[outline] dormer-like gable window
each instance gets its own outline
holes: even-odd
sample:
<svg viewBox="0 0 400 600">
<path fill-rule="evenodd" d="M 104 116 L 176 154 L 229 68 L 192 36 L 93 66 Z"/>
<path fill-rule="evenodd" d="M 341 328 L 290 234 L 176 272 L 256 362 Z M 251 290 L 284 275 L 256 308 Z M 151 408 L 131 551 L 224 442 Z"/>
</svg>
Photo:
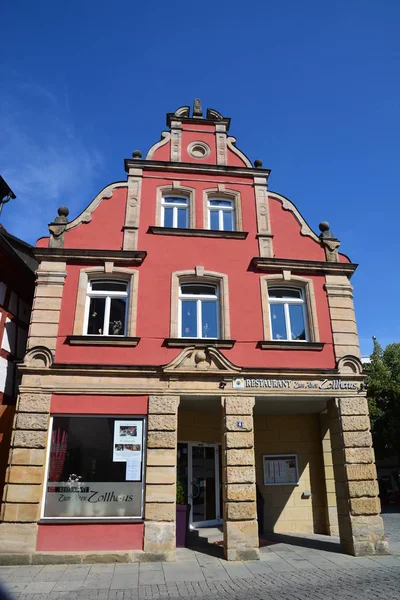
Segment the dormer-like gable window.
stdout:
<svg viewBox="0 0 400 600">
<path fill-rule="evenodd" d="M 189 228 L 189 201 L 187 197 L 176 195 L 164 195 L 161 200 L 161 226 L 173 228 Z"/>
<path fill-rule="evenodd" d="M 181 185 L 179 181 L 174 181 L 171 186 L 162 186 L 157 188 L 156 207 L 155 223 L 157 227 L 162 227 L 168 229 L 195 229 L 194 189 Z"/>
<path fill-rule="evenodd" d="M 227 231 L 235 231 L 236 229 L 235 208 L 233 200 L 218 198 L 208 198 L 208 228 L 212 230 Z"/>
<path fill-rule="evenodd" d="M 224 232 L 239 232 L 243 231 L 242 221 L 241 200 L 241 196 L 239 192 L 234 190 L 228 190 L 221 184 L 215 189 L 208 189 L 203 191 L 203 227 L 208 230 Z"/>
</svg>

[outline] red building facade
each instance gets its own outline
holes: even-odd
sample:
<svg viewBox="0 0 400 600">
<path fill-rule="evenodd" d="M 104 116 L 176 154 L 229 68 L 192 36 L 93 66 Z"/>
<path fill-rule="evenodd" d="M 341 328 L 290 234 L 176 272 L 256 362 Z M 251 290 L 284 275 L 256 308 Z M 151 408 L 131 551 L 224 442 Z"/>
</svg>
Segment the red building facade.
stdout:
<svg viewBox="0 0 400 600">
<path fill-rule="evenodd" d="M 187 105 L 167 115 L 168 130 L 143 158 L 139 150 L 125 161 L 127 180 L 106 186 L 79 216 L 68 222 L 68 209 L 61 207 L 47 237 L 37 241 L 36 255 L 39 265 L 27 351 L 22 367 L 22 379 L 0 537 L 8 540 L 6 551 L 34 555 L 70 551 L 78 553 L 112 550 L 140 559 L 142 552 L 166 559 L 173 558 L 176 544 L 176 491 L 178 486 L 190 506 L 190 527 L 223 526 L 225 555 L 229 560 L 258 558 L 259 528 L 267 532 L 339 534 L 345 550 L 356 555 L 386 552 L 363 379 L 350 280 L 356 266 L 338 250 L 339 242 L 322 222 L 320 236 L 314 233 L 290 200 L 268 189 L 269 170 L 256 160 L 253 166 L 229 134 L 230 120 L 211 108 L 203 115 L 200 102 L 195 100 L 192 115 Z"/>
</svg>

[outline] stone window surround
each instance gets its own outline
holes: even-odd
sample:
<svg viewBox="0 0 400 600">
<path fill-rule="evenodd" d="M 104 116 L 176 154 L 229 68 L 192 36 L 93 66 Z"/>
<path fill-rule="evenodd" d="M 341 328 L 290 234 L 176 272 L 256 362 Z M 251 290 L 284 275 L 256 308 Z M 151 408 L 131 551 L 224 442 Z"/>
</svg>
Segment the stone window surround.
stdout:
<svg viewBox="0 0 400 600">
<path fill-rule="evenodd" d="M 176 196 L 183 196 L 188 199 L 188 210 L 189 212 L 188 227 L 192 229 L 196 228 L 195 217 L 196 219 L 194 198 L 195 192 L 194 188 L 183 186 L 177 181 L 173 181 L 171 185 L 157 187 L 156 200 L 156 226 L 161 227 L 163 226 L 161 215 L 162 215 L 162 210 L 161 206 L 162 198 L 169 195 Z"/>
<path fill-rule="evenodd" d="M 89 279 L 101 278 L 104 279 L 116 279 L 129 281 L 127 325 L 126 332 L 126 337 L 133 337 L 136 335 L 137 313 L 138 278 L 140 273 L 136 270 L 122 267 L 115 267 L 113 263 L 106 262 L 104 266 L 84 268 L 80 270 L 77 298 L 73 331 L 73 335 L 78 336 L 85 335 L 84 329 L 85 311 L 88 285 Z"/>
<path fill-rule="evenodd" d="M 203 226 L 207 231 L 209 228 L 209 218 L 208 201 L 210 198 L 214 199 L 229 200 L 233 202 L 235 214 L 235 231 L 243 231 L 241 204 L 241 196 L 240 192 L 228 189 L 225 189 L 225 184 L 221 184 L 216 188 L 205 189 L 203 192 Z"/>
<path fill-rule="evenodd" d="M 307 278 L 291 274 L 290 271 L 286 271 L 282 274 L 272 274 L 266 275 L 260 278 L 264 339 L 273 342 L 270 319 L 268 285 L 274 286 L 298 288 L 302 289 L 304 293 L 307 320 L 309 335 L 309 342 L 320 342 L 319 330 L 314 289 L 313 281 Z M 289 340 L 285 340 L 285 344 L 293 343 Z M 306 344 L 307 342 L 300 342 Z"/>
<path fill-rule="evenodd" d="M 181 283 L 188 282 L 192 282 L 211 283 L 219 286 L 220 316 L 220 338 L 228 341 L 231 337 L 230 330 L 229 292 L 228 285 L 228 275 L 212 271 L 207 271 L 201 266 L 197 266 L 193 269 L 173 272 L 171 278 L 171 310 L 170 333 L 170 338 L 180 338 L 180 333 L 178 328 L 179 316 L 179 288 Z M 213 342 L 211 338 L 210 342 L 211 346 Z"/>
</svg>

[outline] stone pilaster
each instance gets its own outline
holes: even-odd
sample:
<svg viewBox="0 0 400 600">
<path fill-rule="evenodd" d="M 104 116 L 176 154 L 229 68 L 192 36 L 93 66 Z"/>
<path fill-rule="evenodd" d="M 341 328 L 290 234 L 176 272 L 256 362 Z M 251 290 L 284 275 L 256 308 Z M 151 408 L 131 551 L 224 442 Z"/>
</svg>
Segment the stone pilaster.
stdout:
<svg viewBox="0 0 400 600">
<path fill-rule="evenodd" d="M 33 393 L 23 393 L 19 396 L 14 423 L 14 428 L 10 451 L 9 466 L 7 471 L 1 518 L 3 522 L 0 526 L 0 546 L 2 552 L 31 552 L 35 550 L 37 529 L 36 523 L 39 518 L 43 488 L 45 465 L 45 458 L 51 396 L 47 394 Z"/>
<path fill-rule="evenodd" d="M 177 450 L 177 416 L 180 397 L 176 396 L 149 396 L 149 402 L 147 444 L 146 482 L 145 493 L 145 517 L 144 540 L 144 551 L 153 554 L 161 560 L 174 560 L 176 544 L 176 472 Z"/>
<path fill-rule="evenodd" d="M 354 397 L 334 399 L 328 402 L 328 413 L 333 459 L 338 512 L 339 533 L 343 550 L 355 556 L 382 554 L 388 554 L 388 546 L 385 540 L 383 522 L 380 516 L 380 503 L 378 495 L 378 488 L 367 401 L 365 397 L 358 396 Z"/>
<path fill-rule="evenodd" d="M 170 157 L 171 162 L 181 162 L 181 152 L 182 130 L 182 126 L 181 122 L 172 120 L 170 125 L 171 129 Z"/>
<path fill-rule="evenodd" d="M 223 494 L 224 516 L 224 547 L 226 560 L 252 560 L 259 559 L 259 547 L 256 496 L 253 409 L 255 402 L 255 398 L 227 397 L 222 399 L 223 415 Z"/>
<path fill-rule="evenodd" d="M 326 500 L 326 528 L 329 535 L 334 536 L 339 536 L 339 531 L 335 483 L 331 443 L 328 416 L 327 414 L 321 414 L 319 417 L 322 453 L 325 478 Z"/>
<path fill-rule="evenodd" d="M 226 123 L 218 123 L 215 125 L 216 139 L 216 149 L 217 165 L 227 165 L 227 138 Z"/>
<path fill-rule="evenodd" d="M 259 253 L 260 257 L 273 257 L 273 236 L 271 230 L 269 204 L 267 185 L 267 178 L 262 176 L 258 177 L 254 176 L 254 189 L 256 204 L 257 226 L 257 235 L 259 243 Z"/>
<path fill-rule="evenodd" d="M 138 247 L 138 231 L 140 214 L 141 196 L 143 170 L 139 168 L 130 168 L 128 175 L 128 185 L 126 207 L 125 220 L 123 230 L 123 250 L 136 250 Z"/>
<path fill-rule="evenodd" d="M 56 346 L 63 288 L 66 276 L 66 263 L 62 262 L 42 261 L 36 273 L 37 277 L 27 344 L 27 350 L 37 346 L 45 346 L 54 353 Z"/>
<path fill-rule="evenodd" d="M 326 275 L 326 280 L 325 287 L 327 294 L 330 313 L 335 355 L 337 360 L 346 355 L 360 356 L 359 342 L 356 324 L 353 300 L 353 287 L 346 276 L 340 275 Z"/>
</svg>

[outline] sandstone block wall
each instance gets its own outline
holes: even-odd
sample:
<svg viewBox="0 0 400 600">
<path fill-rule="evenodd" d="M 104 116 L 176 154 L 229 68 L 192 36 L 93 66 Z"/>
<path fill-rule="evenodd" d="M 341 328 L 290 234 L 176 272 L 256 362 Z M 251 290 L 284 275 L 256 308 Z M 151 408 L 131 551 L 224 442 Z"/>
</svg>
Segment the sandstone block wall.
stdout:
<svg viewBox="0 0 400 600">
<path fill-rule="evenodd" d="M 327 294 L 329 308 L 330 312 L 335 354 L 337 360 L 346 355 L 353 355 L 360 358 L 359 343 L 355 315 L 353 300 L 352 286 L 347 276 L 341 275 L 326 275 L 326 282 L 325 287 Z"/>
<path fill-rule="evenodd" d="M 63 291 L 66 275 L 66 263 L 62 262 L 42 261 L 36 274 L 37 276 L 27 346 L 28 350 L 36 346 L 45 346 L 54 353 L 57 339 L 59 318 Z"/>
<path fill-rule="evenodd" d="M 317 415 L 275 415 L 261 416 L 257 415 L 254 419 L 255 425 L 255 448 L 257 483 L 260 492 L 264 500 L 264 531 L 279 533 L 327 533 L 326 514 L 326 498 L 324 486 L 324 469 L 322 457 L 319 427 Z M 264 486 L 263 461 L 263 454 L 296 454 L 298 458 L 299 472 L 299 484 L 295 486 Z M 306 491 L 311 492 L 311 497 L 303 497 Z"/>
<path fill-rule="evenodd" d="M 145 520 L 143 551 L 170 558 L 176 547 L 176 472 L 177 450 L 177 417 L 179 402 L 179 396 L 149 396 L 146 477 L 144 514 Z"/>
<path fill-rule="evenodd" d="M 388 553 L 388 546 L 385 540 L 383 524 L 380 514 L 380 505 L 371 435 L 369 429 L 368 405 L 365 397 L 357 396 L 353 398 L 339 398 L 328 402 L 328 414 L 331 439 L 337 501 L 339 530 L 342 546 L 345 551 L 356 556 L 383 554 Z"/>
<path fill-rule="evenodd" d="M 223 413 L 222 417 L 223 425 L 223 486 L 224 526 L 224 545 L 225 555 L 228 560 L 250 560 L 259 558 L 259 549 L 255 477 L 254 435 L 253 416 L 254 398 L 229 397 L 222 399 Z"/>
<path fill-rule="evenodd" d="M 325 483 L 326 505 L 326 527 L 327 533 L 332 536 L 338 536 L 339 532 L 337 508 L 336 492 L 333 465 L 332 451 L 328 415 L 326 414 L 320 414 L 319 418 L 322 452 Z"/>
<path fill-rule="evenodd" d="M 221 420 L 220 413 L 203 412 L 200 410 L 192 411 L 179 409 L 178 426 L 178 441 L 187 441 L 213 443 L 221 443 L 222 436 L 221 431 Z"/>
<path fill-rule="evenodd" d="M 51 396 L 47 394 L 22 393 L 18 399 L 9 459 L 9 466 L 7 470 L 1 517 L 3 522 L 0 526 L 0 547 L 2 552 L 30 552 L 34 551 L 36 544 L 37 527 L 36 523 L 39 518 L 43 491 L 50 404 Z"/>
</svg>

